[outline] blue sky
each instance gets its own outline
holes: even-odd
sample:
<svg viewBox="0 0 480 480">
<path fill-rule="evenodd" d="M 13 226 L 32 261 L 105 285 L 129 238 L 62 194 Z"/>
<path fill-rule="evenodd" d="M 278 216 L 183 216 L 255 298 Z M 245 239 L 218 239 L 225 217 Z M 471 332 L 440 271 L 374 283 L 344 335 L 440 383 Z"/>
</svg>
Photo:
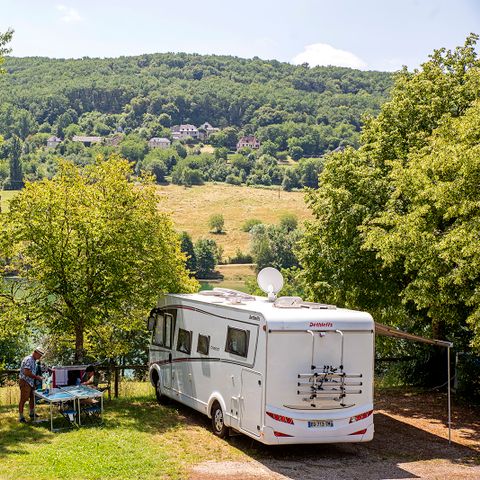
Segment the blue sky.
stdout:
<svg viewBox="0 0 480 480">
<path fill-rule="evenodd" d="M 244 0 L 240 2 L 224 0 L 137 0 L 133 1 L 119 0 L 0 0 L 0 32 L 10 27 L 15 30 L 12 55 L 19 56 L 78 57 L 105 57 L 158 52 L 188 52 L 226 54 L 249 58 L 254 57 L 299 63 L 344 65 L 368 70 L 395 70 L 406 64 L 411 69 L 419 66 L 435 48 L 460 46 L 470 32 L 480 33 L 480 0 Z"/>
</svg>

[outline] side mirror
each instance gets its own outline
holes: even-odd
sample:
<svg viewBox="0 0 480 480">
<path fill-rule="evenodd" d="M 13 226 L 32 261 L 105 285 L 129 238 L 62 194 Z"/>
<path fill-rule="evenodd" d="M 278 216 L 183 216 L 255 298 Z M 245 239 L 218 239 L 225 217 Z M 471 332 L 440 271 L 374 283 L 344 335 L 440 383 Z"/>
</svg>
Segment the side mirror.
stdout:
<svg viewBox="0 0 480 480">
<path fill-rule="evenodd" d="M 152 315 L 148 317 L 147 325 L 148 331 L 152 332 L 154 330 L 156 321 L 156 317 Z"/>
</svg>

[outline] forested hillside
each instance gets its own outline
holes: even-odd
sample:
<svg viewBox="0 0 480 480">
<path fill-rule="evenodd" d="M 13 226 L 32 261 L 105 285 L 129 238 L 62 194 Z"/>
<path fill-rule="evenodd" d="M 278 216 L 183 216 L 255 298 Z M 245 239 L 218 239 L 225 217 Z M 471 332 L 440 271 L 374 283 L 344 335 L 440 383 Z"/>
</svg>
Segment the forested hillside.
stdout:
<svg viewBox="0 0 480 480">
<path fill-rule="evenodd" d="M 181 123 L 200 124 L 207 121 L 216 127 L 236 126 L 240 133 L 255 133 L 262 141 L 269 140 L 280 142 L 279 149 L 286 149 L 289 137 L 304 138 L 308 155 L 319 155 L 340 145 L 356 144 L 363 114 L 376 114 L 391 85 L 391 75 L 383 72 L 365 72 L 345 68 L 296 66 L 276 61 L 264 61 L 257 58 L 249 60 L 233 57 L 167 53 L 108 59 L 85 58 L 74 60 L 39 58 L 7 58 L 5 64 L 6 74 L 0 80 L 0 132 L 5 138 L 15 134 L 23 139 L 37 131 L 61 135 L 70 124 L 77 124 L 81 133 L 105 135 L 120 129 L 126 133 L 141 129 L 144 136 L 161 134 L 162 128 Z"/>
</svg>

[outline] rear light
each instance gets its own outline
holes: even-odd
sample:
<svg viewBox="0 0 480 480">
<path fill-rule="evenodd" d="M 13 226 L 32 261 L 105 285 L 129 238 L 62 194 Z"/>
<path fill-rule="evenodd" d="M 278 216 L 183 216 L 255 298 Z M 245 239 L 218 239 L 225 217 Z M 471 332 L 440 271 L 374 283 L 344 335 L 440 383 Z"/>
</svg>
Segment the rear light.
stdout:
<svg viewBox="0 0 480 480">
<path fill-rule="evenodd" d="M 362 435 L 366 433 L 367 431 L 366 427 L 365 429 L 360 430 L 356 432 L 354 432 L 348 435 Z"/>
<path fill-rule="evenodd" d="M 351 417 L 349 423 L 353 423 L 364 419 L 371 415 L 373 413 L 373 409 L 369 411 L 364 413 Z"/>
<path fill-rule="evenodd" d="M 275 420 L 281 422 L 293 425 L 294 424 L 294 420 L 292 418 L 280 415 L 275 414 L 267 411 L 266 414 Z"/>
<path fill-rule="evenodd" d="M 273 432 L 276 437 L 292 437 L 292 435 L 289 435 L 281 432 L 275 431 Z"/>
</svg>

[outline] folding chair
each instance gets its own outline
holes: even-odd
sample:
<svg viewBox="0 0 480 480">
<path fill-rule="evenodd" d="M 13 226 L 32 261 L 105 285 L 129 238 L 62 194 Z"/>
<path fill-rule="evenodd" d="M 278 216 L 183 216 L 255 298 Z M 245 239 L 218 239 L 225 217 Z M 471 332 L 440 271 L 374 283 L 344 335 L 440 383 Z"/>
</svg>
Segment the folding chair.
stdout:
<svg viewBox="0 0 480 480">
<path fill-rule="evenodd" d="M 68 404 L 61 404 L 59 407 L 59 411 L 61 415 L 67 424 L 69 428 L 74 428 L 74 427 L 78 428 L 78 424 L 76 420 L 78 412 L 77 412 L 76 408 Z"/>
<path fill-rule="evenodd" d="M 81 406 L 82 422 L 82 426 L 90 425 L 91 426 L 95 426 L 102 425 L 103 423 L 101 408 L 100 404 L 95 404 L 91 405 L 87 405 Z"/>
</svg>

